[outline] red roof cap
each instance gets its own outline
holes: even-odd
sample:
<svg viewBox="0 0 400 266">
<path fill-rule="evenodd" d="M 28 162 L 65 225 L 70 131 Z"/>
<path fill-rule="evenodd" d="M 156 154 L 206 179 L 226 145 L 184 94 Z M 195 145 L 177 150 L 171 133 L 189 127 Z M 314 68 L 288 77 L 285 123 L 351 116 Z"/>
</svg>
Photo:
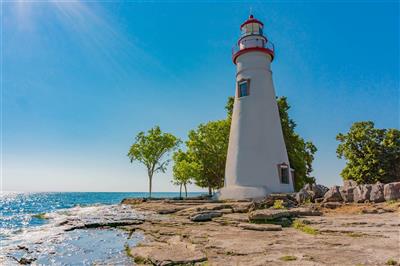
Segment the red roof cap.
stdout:
<svg viewBox="0 0 400 266">
<path fill-rule="evenodd" d="M 255 19 L 253 15 L 249 15 L 251 16 L 242 24 L 241 24 L 240 28 L 241 28 L 246 25 L 250 23 L 257 23 L 261 25 L 262 26 L 264 26 L 264 24 L 260 21 L 256 19 Z"/>
</svg>

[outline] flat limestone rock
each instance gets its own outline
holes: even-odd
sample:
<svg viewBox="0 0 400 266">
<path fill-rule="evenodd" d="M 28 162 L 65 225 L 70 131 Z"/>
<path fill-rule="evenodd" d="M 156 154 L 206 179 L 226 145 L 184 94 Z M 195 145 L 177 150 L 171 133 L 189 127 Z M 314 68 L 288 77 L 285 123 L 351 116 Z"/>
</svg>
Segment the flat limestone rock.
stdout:
<svg viewBox="0 0 400 266">
<path fill-rule="evenodd" d="M 300 207 L 298 208 L 294 208 L 289 210 L 289 213 L 293 216 L 318 216 L 322 215 L 322 212 L 309 208 L 304 207 Z"/>
<path fill-rule="evenodd" d="M 301 207 L 297 208 L 287 209 L 267 209 L 257 210 L 250 213 L 248 217 L 250 221 L 265 220 L 272 220 L 281 218 L 285 217 L 304 216 L 319 216 L 323 214 L 319 211 L 315 210 L 311 208 Z"/>
<path fill-rule="evenodd" d="M 161 242 L 154 243 L 150 246 L 142 245 L 135 247 L 130 250 L 130 254 L 134 259 L 136 264 L 150 264 L 163 266 L 172 265 L 191 265 L 198 262 L 202 262 L 207 260 L 206 255 L 196 246 L 192 244 L 179 241 L 172 241 L 165 243 L 159 243 Z"/>
<path fill-rule="evenodd" d="M 272 209 L 264 209 L 260 210 L 256 210 L 250 213 L 249 215 L 249 219 L 250 221 L 259 220 L 269 220 L 292 216 L 292 215 L 288 210 Z"/>
<path fill-rule="evenodd" d="M 341 207 L 342 205 L 342 203 L 338 202 L 326 202 L 324 203 L 320 206 L 331 209 L 335 209 Z"/>
<path fill-rule="evenodd" d="M 239 227 L 246 230 L 265 231 L 282 231 L 282 227 L 281 225 L 269 224 L 257 224 L 245 223 L 241 223 L 237 226 Z"/>
<path fill-rule="evenodd" d="M 249 213 L 229 213 L 217 218 L 213 218 L 211 222 L 201 222 L 197 223 L 190 221 L 187 217 L 204 212 L 223 212 L 224 207 L 217 210 L 199 210 L 192 205 L 184 205 L 192 210 L 184 215 L 176 213 L 162 216 L 158 215 L 151 219 L 146 218 L 143 224 L 133 226 L 139 234 L 143 232 L 146 240 L 129 250 L 136 261 L 135 265 L 203 265 L 223 266 L 228 265 L 303 265 L 385 265 L 389 258 L 395 259 L 400 258 L 400 251 L 394 247 L 392 243 L 398 243 L 400 202 L 395 201 L 371 204 L 337 204 L 342 207 L 333 210 L 325 208 L 320 209 L 324 215 L 320 216 L 309 216 L 307 211 L 318 211 L 319 205 L 307 204 L 298 208 L 258 210 L 282 216 L 297 214 L 308 218 L 301 218 L 302 222 L 317 230 L 320 234 L 313 236 L 295 228 L 283 227 L 281 231 L 260 231 L 275 225 L 261 223 L 270 221 L 256 220 L 254 224 L 248 222 Z M 152 202 L 148 202 L 135 206 L 150 212 L 155 205 L 157 209 L 161 209 Z M 282 262 L 281 258 L 290 255 L 297 257 L 296 261 Z M 362 209 L 371 209 L 373 214 L 362 213 Z M 284 224 L 285 217 L 277 219 Z M 198 207 L 203 208 L 204 204 L 200 202 Z M 373 209 L 377 209 L 379 213 L 374 213 Z"/>
<path fill-rule="evenodd" d="M 213 219 L 213 218 L 222 216 L 222 213 L 217 211 L 204 211 L 206 212 L 202 212 L 194 214 L 191 217 L 190 215 L 190 220 L 195 222 L 210 221 Z"/>
<path fill-rule="evenodd" d="M 157 210 L 157 213 L 160 214 L 170 214 L 175 213 L 185 208 L 183 207 L 176 207 L 172 208 L 168 208 Z"/>
<path fill-rule="evenodd" d="M 240 202 L 232 204 L 231 205 L 232 209 L 234 213 L 247 213 L 252 205 L 254 203 L 250 202 Z"/>
<path fill-rule="evenodd" d="M 145 198 L 124 198 L 121 202 L 121 204 L 128 204 L 133 205 L 140 204 L 147 201 L 147 199 Z"/>
</svg>

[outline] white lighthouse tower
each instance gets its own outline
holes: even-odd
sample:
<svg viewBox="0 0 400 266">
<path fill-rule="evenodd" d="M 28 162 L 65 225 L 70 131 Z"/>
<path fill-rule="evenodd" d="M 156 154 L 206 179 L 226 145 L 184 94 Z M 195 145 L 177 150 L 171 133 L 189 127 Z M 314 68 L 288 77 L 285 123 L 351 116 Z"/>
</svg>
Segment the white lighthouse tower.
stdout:
<svg viewBox="0 0 400 266">
<path fill-rule="evenodd" d="M 294 191 L 293 182 L 294 175 L 290 168 L 288 157 L 283 136 L 272 78 L 271 63 L 274 58 L 274 46 L 263 34 L 263 23 L 251 15 L 241 26 L 241 36 L 233 53 L 233 62 L 236 66 L 236 88 L 229 142 L 225 175 L 225 184 L 219 193 L 219 199 L 234 199 L 259 198 L 275 192 L 290 192 Z"/>
</svg>

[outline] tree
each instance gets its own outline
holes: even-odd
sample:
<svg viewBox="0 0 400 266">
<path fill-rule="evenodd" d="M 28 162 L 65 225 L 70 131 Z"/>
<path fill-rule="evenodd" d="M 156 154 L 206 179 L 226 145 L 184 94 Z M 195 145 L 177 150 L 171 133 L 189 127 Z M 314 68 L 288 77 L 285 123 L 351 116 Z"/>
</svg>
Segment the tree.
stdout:
<svg viewBox="0 0 400 266">
<path fill-rule="evenodd" d="M 194 178 L 195 184 L 201 187 L 207 187 L 210 197 L 212 194 L 212 190 L 217 189 L 222 187 L 224 183 L 225 167 L 228 146 L 230 125 L 230 120 L 224 120 L 212 121 L 205 124 L 200 124 L 196 130 L 191 130 L 188 135 L 188 140 L 186 144 L 191 160 L 198 165 L 196 174 L 194 174 Z"/>
<path fill-rule="evenodd" d="M 296 124 L 289 116 L 288 112 L 290 108 L 286 97 L 278 97 L 277 101 L 280 117 L 283 134 L 286 147 L 289 159 L 290 166 L 295 170 L 295 189 L 298 190 L 302 188 L 305 184 L 310 183 L 315 183 L 315 178 L 310 175 L 312 171 L 312 163 L 314 159 L 314 155 L 317 149 L 313 143 L 309 141 L 305 141 L 302 137 L 295 132 Z"/>
<path fill-rule="evenodd" d="M 232 97 L 228 97 L 228 100 L 225 106 L 225 110 L 227 111 L 227 119 L 230 120 L 231 120 L 232 115 L 233 113 L 234 101 L 234 97 L 230 96 Z"/>
<path fill-rule="evenodd" d="M 146 166 L 149 180 L 149 196 L 151 199 L 152 187 L 152 179 L 154 174 L 158 172 L 165 172 L 167 166 L 170 160 L 164 158 L 167 154 L 175 149 L 179 145 L 180 141 L 178 138 L 171 134 L 162 132 L 159 126 L 156 126 L 149 130 L 148 129 L 147 135 L 143 132 L 139 132 L 135 139 L 135 143 L 131 147 L 128 153 L 131 163 L 136 160 L 140 162 Z"/>
<path fill-rule="evenodd" d="M 374 123 L 370 121 L 363 121 L 354 123 L 347 134 L 339 133 L 336 138 L 340 143 L 337 149 L 337 154 L 339 158 L 345 158 L 347 161 L 346 165 L 341 174 L 344 180 L 352 179 L 361 184 L 368 183 L 374 183 L 378 181 L 385 183 L 397 181 L 400 181 L 400 131 L 396 129 L 378 129 L 374 127 Z"/>
<path fill-rule="evenodd" d="M 200 165 L 191 159 L 189 154 L 180 150 L 174 153 L 173 158 L 174 162 L 173 171 L 174 178 L 173 183 L 180 186 L 180 199 L 182 192 L 182 185 L 185 190 L 185 196 L 187 199 L 187 184 L 190 184 L 192 179 L 201 172 Z"/>
</svg>

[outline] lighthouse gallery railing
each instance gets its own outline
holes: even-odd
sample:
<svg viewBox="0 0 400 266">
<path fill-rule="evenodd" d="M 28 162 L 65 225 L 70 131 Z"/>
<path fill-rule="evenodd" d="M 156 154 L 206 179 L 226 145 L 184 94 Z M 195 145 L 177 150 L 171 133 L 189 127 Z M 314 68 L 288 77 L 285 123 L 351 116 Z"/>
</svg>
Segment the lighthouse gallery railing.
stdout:
<svg viewBox="0 0 400 266">
<path fill-rule="evenodd" d="M 273 53 L 274 51 L 274 45 L 273 43 L 269 41 L 265 41 L 265 39 L 261 38 L 260 39 L 256 39 L 244 40 L 241 41 L 232 48 L 232 54 L 234 54 L 241 50 L 248 48 L 257 48 L 255 47 L 261 48 L 265 48 L 271 50 Z"/>
</svg>

